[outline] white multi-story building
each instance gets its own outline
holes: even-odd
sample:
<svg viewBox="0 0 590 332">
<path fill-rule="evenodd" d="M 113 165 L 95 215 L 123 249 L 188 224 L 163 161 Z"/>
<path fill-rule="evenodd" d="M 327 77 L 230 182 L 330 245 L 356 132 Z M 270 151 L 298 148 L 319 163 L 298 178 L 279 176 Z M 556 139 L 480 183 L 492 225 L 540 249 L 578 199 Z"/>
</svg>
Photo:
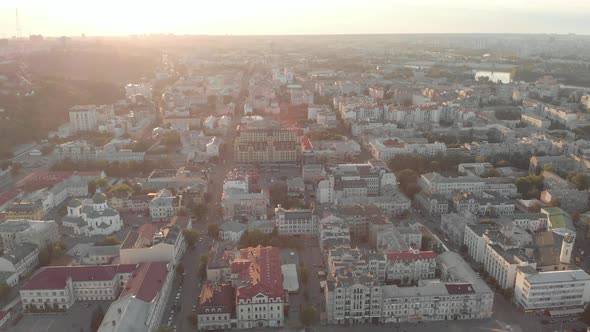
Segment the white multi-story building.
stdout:
<svg viewBox="0 0 590 332">
<path fill-rule="evenodd" d="M 118 231 L 123 227 L 123 222 L 120 216 L 119 212 L 109 207 L 107 203 L 107 199 L 105 194 L 98 192 L 91 199 L 84 202 L 78 199 L 72 199 L 67 205 L 67 215 L 62 219 L 63 226 L 72 228 L 75 234 L 83 234 L 87 236 L 100 235 L 108 235 Z"/>
<path fill-rule="evenodd" d="M 97 114 L 96 106 L 92 105 L 87 105 L 83 106 L 75 106 L 69 109 L 69 118 L 74 132 L 83 131 L 93 131 L 98 129 L 98 125 Z"/>
<path fill-rule="evenodd" d="M 59 240 L 58 230 L 55 221 L 51 220 L 44 221 L 30 220 L 8 220 L 0 224 L 0 237 L 3 249 L 7 251 L 23 243 L 32 243 L 36 245 L 40 248 L 44 248 L 49 244 Z"/>
<path fill-rule="evenodd" d="M 125 86 L 126 98 L 131 99 L 132 99 L 136 98 L 136 96 L 141 96 L 145 98 L 146 99 L 151 100 L 152 98 L 152 85 L 148 83 L 136 83 L 134 84 L 130 83 Z"/>
<path fill-rule="evenodd" d="M 25 311 L 60 309 L 67 310 L 77 301 L 90 301 L 115 300 L 126 283 L 138 268 L 136 264 L 122 265 L 80 266 L 67 266 L 45 267 L 29 279 L 21 289 L 20 294 L 22 306 Z"/>
<path fill-rule="evenodd" d="M 522 114 L 521 117 L 521 121 L 530 125 L 540 128 L 544 129 L 548 128 L 551 124 L 551 121 L 541 116 L 533 114 Z"/>
<path fill-rule="evenodd" d="M 259 247 L 240 249 L 240 261 L 232 262 L 232 282 L 236 286 L 235 301 L 237 328 L 250 328 L 281 327 L 285 324 L 284 317 L 284 307 L 286 303 L 285 292 L 283 285 L 283 278 L 280 261 L 279 249 L 275 247 Z"/>
<path fill-rule="evenodd" d="M 411 248 L 409 252 L 392 252 L 386 253 L 387 262 L 386 265 L 386 280 L 389 281 L 398 282 L 402 285 L 408 285 L 417 283 L 420 280 L 432 279 L 435 277 L 436 263 L 436 254 L 431 251 L 426 251 L 422 252 Z"/>
<path fill-rule="evenodd" d="M 39 262 L 39 248 L 37 245 L 30 243 L 24 243 L 14 247 L 10 251 L 4 252 L 6 253 L 0 257 L 0 272 L 9 272 L 16 273 L 20 279 L 25 275 L 33 271 L 37 266 Z"/>
<path fill-rule="evenodd" d="M 234 289 L 231 284 L 219 284 L 207 283 L 201 288 L 201 292 L 199 298 L 199 303 L 197 309 L 197 330 L 229 330 L 232 326 L 232 322 L 233 310 L 235 298 L 234 297 Z"/>
<path fill-rule="evenodd" d="M 440 120 L 440 116 L 443 105 L 439 104 L 432 104 L 430 105 L 406 106 L 390 105 L 385 112 L 385 119 L 391 121 L 407 124 L 430 123 L 438 123 Z"/>
<path fill-rule="evenodd" d="M 182 196 L 178 195 L 174 196 L 171 191 L 166 189 L 162 189 L 153 197 L 149 204 L 150 217 L 152 218 L 152 221 L 159 221 L 168 219 L 176 215 L 180 207 Z"/>
<path fill-rule="evenodd" d="M 158 229 L 151 224 L 140 232 L 130 231 L 121 245 L 119 252 L 120 262 L 124 264 L 137 264 L 143 262 L 156 262 L 160 261 L 167 262 L 171 262 L 175 268 L 186 250 L 186 241 L 184 237 L 184 231 L 192 229 L 192 219 L 189 217 L 173 217 L 168 224 Z"/>
<path fill-rule="evenodd" d="M 308 209 L 291 209 L 287 210 L 279 206 L 280 207 L 275 208 L 275 225 L 280 235 L 316 235 L 318 232 L 318 227 L 317 216 L 313 215 L 312 210 Z"/>
<path fill-rule="evenodd" d="M 562 312 L 566 314 L 582 314 L 586 305 L 590 300 L 590 276 L 584 271 L 580 269 L 571 270 L 571 269 L 551 271 L 537 271 L 529 265 L 525 267 L 519 267 L 516 274 L 513 300 L 515 305 L 526 312 L 532 312 L 538 310 L 550 310 L 551 314 L 559 316 Z"/>
<path fill-rule="evenodd" d="M 328 280 L 324 293 L 326 308 L 327 321 L 331 324 L 377 323 L 380 321 L 382 313 L 381 309 L 382 295 L 382 287 L 372 275 L 349 276 L 341 276 L 332 280 Z"/>
<path fill-rule="evenodd" d="M 117 299 L 110 305 L 98 329 L 98 332 L 113 332 L 136 331 L 156 332 L 160 328 L 162 319 L 172 286 L 172 282 L 174 278 L 174 271 L 166 262 L 140 263 L 125 284 L 125 287 L 121 289 L 121 292 Z"/>
<path fill-rule="evenodd" d="M 248 228 L 248 225 L 232 220 L 230 220 L 223 223 L 219 226 L 219 238 L 224 241 L 228 241 L 238 243 L 244 234 Z"/>
<path fill-rule="evenodd" d="M 439 193 L 444 195 L 448 195 L 459 192 L 467 192 L 475 194 L 477 196 L 481 196 L 484 191 L 500 194 L 507 197 L 514 197 L 517 193 L 517 187 L 508 179 L 498 178 L 484 179 L 472 176 L 459 177 L 453 178 L 449 177 L 445 177 L 435 172 L 424 174 L 418 179 L 419 186 L 424 189 L 434 193 Z"/>
<path fill-rule="evenodd" d="M 437 142 L 433 143 L 426 143 L 422 144 L 416 143 L 407 143 L 399 138 L 386 138 L 384 139 L 376 139 L 370 142 L 369 145 L 373 157 L 383 160 L 389 160 L 399 155 L 407 155 L 405 154 L 420 155 L 430 157 L 446 155 L 446 144 Z"/>
</svg>

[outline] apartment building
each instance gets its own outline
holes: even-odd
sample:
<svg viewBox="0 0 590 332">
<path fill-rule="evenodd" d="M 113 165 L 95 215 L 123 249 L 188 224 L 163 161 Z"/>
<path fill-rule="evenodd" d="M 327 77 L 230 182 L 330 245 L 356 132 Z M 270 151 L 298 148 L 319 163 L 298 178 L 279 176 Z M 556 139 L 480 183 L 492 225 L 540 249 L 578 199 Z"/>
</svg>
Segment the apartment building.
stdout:
<svg viewBox="0 0 590 332">
<path fill-rule="evenodd" d="M 584 308 L 590 300 L 590 276 L 584 271 L 580 269 L 571 270 L 571 269 L 551 271 L 538 271 L 529 265 L 524 267 L 519 267 L 517 271 L 515 281 L 513 302 L 520 309 L 526 312 L 533 312 L 537 310 L 549 310 L 552 316 L 579 314 L 584 313 Z"/>
<path fill-rule="evenodd" d="M 548 128 L 551 124 L 551 121 L 541 116 L 533 114 L 522 114 L 521 117 L 521 121 L 528 124 L 539 128 L 544 129 Z"/>
<path fill-rule="evenodd" d="M 275 209 L 275 225 L 280 235 L 318 235 L 318 218 L 311 209 L 285 209 L 280 206 Z"/>
<path fill-rule="evenodd" d="M 237 327 L 235 316 L 235 300 L 234 289 L 232 285 L 227 283 L 223 284 L 206 283 L 201 289 L 199 297 L 199 302 L 197 308 L 197 330 L 227 330 L 233 327 Z"/>
<path fill-rule="evenodd" d="M 68 309 L 77 301 L 100 301 L 117 299 L 121 291 L 127 282 L 142 264 L 128 264 L 122 265 L 80 266 L 59 266 L 45 267 L 31 277 L 21 289 L 20 294 L 23 309 L 27 312 L 34 312 L 39 310 Z"/>
<path fill-rule="evenodd" d="M 324 290 L 326 317 L 328 323 L 341 325 L 346 324 L 376 323 L 380 321 L 382 313 L 381 309 L 382 293 L 382 287 L 372 275 L 368 274 L 367 275 L 347 276 L 339 276 L 326 282 L 326 286 Z"/>
<path fill-rule="evenodd" d="M 138 330 L 149 332 L 155 332 L 160 329 L 162 319 L 170 293 L 174 272 L 165 262 L 152 262 L 138 265 L 130 278 L 126 281 L 125 286 L 116 300 L 109 306 L 99 327 L 97 332 L 118 332 Z"/>
<path fill-rule="evenodd" d="M 418 180 L 418 182 L 422 189 L 428 190 L 434 193 L 439 193 L 445 195 L 449 195 L 458 192 L 467 192 L 472 193 L 480 197 L 484 191 L 500 194 L 507 197 L 515 197 L 517 194 L 517 189 L 511 180 L 502 178 L 483 179 L 478 177 L 470 176 L 452 178 L 450 177 L 445 177 L 435 172 L 423 174 Z"/>
<path fill-rule="evenodd" d="M 433 193 L 428 190 L 423 190 L 415 196 L 415 200 L 418 205 L 425 211 L 430 215 L 439 215 L 448 213 L 449 209 L 449 201 L 443 194 Z"/>
<path fill-rule="evenodd" d="M 98 129 L 97 111 L 95 105 L 86 105 L 82 106 L 75 106 L 69 109 L 69 116 L 70 124 L 74 132 L 85 131 L 93 131 Z"/>
<path fill-rule="evenodd" d="M 441 111 L 444 105 L 440 104 L 431 104 L 429 105 L 414 105 L 410 106 L 390 105 L 385 112 L 385 119 L 387 120 L 410 125 L 414 124 L 429 123 L 437 123 L 440 121 Z"/>
<path fill-rule="evenodd" d="M 275 247 L 266 247 L 258 246 L 241 249 L 239 258 L 231 262 L 232 280 L 236 289 L 235 296 L 235 305 L 238 328 L 249 328 L 282 327 L 284 323 L 284 313 L 286 302 L 280 259 L 279 249 Z"/>
<path fill-rule="evenodd" d="M 173 195 L 171 191 L 167 189 L 160 189 L 157 193 L 152 199 L 149 204 L 150 217 L 152 218 L 152 221 L 160 221 L 169 219 L 177 214 L 181 206 L 182 199 L 182 195 Z"/>
<path fill-rule="evenodd" d="M 255 164 L 264 163 L 294 163 L 300 160 L 301 149 L 300 138 L 296 130 L 288 129 L 284 129 L 279 127 L 269 128 L 249 128 L 244 125 L 239 125 L 238 132 L 234 144 L 234 158 L 237 163 Z"/>
<path fill-rule="evenodd" d="M 411 249 L 407 252 L 389 252 L 385 254 L 387 260 L 386 267 L 386 281 L 405 286 L 419 283 L 417 281 L 435 278 L 436 262 L 436 254 L 431 251 L 420 251 L 415 249 Z"/>
<path fill-rule="evenodd" d="M 382 317 L 381 323 L 390 323 L 444 320 L 475 319 L 488 318 L 492 315 L 494 293 L 475 273 L 459 255 L 453 252 L 445 252 L 438 256 L 436 260 L 441 272 L 441 281 L 424 281 L 416 287 L 383 286 Z"/>
<path fill-rule="evenodd" d="M 19 220 L 42 220 L 45 215 L 45 210 L 43 209 L 43 205 L 40 200 L 32 201 L 24 200 L 20 200 L 8 204 L 5 208 L 5 213 L 6 219 Z"/>
<path fill-rule="evenodd" d="M 167 262 L 171 262 L 172 266 L 176 267 L 186 250 L 186 244 L 183 231 L 192 229 L 192 219 L 189 217 L 180 217 L 176 216 L 171 218 L 166 225 L 159 227 L 153 224 L 147 224 L 143 225 L 136 231 L 130 231 L 121 245 L 119 250 L 120 262 L 124 264 L 137 264 L 143 262 L 156 262 L 160 261 Z"/>
<path fill-rule="evenodd" d="M 40 248 L 44 248 L 50 243 L 58 241 L 59 237 L 57 225 L 53 220 L 44 221 L 32 220 L 8 220 L 0 224 L 0 239 L 4 250 L 7 251 L 23 243 L 32 243 L 36 245 Z"/>
<path fill-rule="evenodd" d="M 374 158 L 375 158 L 387 161 L 397 156 L 410 154 L 415 155 L 422 155 L 428 157 L 442 156 L 446 154 L 447 148 L 445 143 L 436 142 L 434 143 L 408 143 L 399 138 L 383 138 L 372 140 L 369 144 L 369 148 Z"/>
<path fill-rule="evenodd" d="M 33 271 L 39 263 L 39 248 L 37 245 L 30 243 L 24 243 L 13 247 L 11 250 L 4 253 L 4 255 L 0 256 L 0 271 L 7 272 L 16 273 L 19 279 Z"/>
</svg>

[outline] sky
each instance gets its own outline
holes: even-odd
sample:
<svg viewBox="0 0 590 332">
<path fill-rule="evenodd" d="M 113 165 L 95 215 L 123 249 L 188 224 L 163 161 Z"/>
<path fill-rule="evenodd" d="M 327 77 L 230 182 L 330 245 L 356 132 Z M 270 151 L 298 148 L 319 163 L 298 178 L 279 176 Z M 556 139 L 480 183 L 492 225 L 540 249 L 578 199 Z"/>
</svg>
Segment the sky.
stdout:
<svg viewBox="0 0 590 332">
<path fill-rule="evenodd" d="M 16 35 L 15 10 L 19 8 L 19 17 L 22 35 L 41 34 L 45 36 L 120 35 L 155 33 L 233 35 L 361 34 L 378 33 L 561 33 L 590 34 L 590 0 L 343 0 L 130 0 L 0 0 L 0 37 L 6 38 Z"/>
</svg>

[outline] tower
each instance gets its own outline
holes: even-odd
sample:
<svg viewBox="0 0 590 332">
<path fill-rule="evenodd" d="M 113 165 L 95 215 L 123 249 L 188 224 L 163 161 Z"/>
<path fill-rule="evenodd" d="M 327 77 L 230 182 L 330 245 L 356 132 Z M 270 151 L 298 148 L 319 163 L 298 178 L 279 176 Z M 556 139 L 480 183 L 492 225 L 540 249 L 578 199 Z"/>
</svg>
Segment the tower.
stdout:
<svg viewBox="0 0 590 332">
<path fill-rule="evenodd" d="M 569 264 L 571 259 L 571 255 L 574 247 L 574 237 L 569 233 L 567 233 L 564 238 L 562 242 L 561 250 L 560 255 L 560 263 L 567 264 Z"/>
</svg>

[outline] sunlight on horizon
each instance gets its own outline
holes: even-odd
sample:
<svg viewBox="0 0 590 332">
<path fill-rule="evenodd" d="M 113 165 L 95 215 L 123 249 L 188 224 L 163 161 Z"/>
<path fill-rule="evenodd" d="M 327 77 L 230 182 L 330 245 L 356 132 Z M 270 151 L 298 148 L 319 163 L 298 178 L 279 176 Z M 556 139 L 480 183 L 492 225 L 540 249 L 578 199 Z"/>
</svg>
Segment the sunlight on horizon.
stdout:
<svg viewBox="0 0 590 332">
<path fill-rule="evenodd" d="M 376 0 L 368 1 L 338 0 L 282 2 L 268 0 L 240 1 L 235 0 L 198 2 L 175 0 L 147 3 L 136 0 L 107 0 L 99 2 L 74 2 L 65 0 L 47 1 L 24 1 L 8 0 L 0 4 L 0 36 L 8 37 L 15 35 L 15 10 L 18 6 L 23 34 L 66 35 L 119 35 L 153 33 L 199 34 L 301 34 L 378 33 L 471 32 L 571 33 L 590 34 L 590 25 L 586 24 L 586 18 L 590 12 L 590 3 L 575 0 L 563 1 L 551 0 L 547 1 L 503 0 L 493 2 L 479 2 L 462 0 L 442 1 L 433 0 L 399 1 Z"/>
</svg>

